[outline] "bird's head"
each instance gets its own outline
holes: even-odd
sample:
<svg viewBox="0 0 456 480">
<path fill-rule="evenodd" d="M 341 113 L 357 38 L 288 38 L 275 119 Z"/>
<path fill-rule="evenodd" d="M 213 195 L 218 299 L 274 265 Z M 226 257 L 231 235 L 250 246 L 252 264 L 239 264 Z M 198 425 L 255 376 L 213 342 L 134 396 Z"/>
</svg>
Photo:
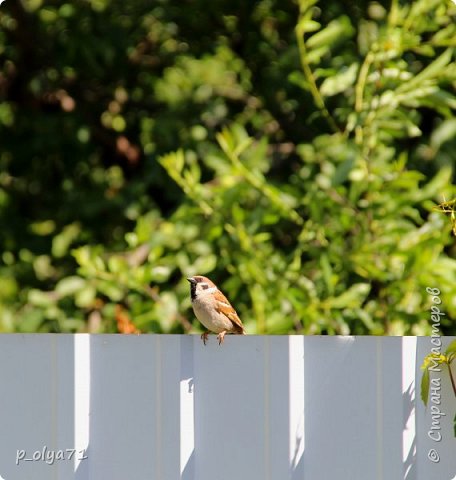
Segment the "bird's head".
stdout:
<svg viewBox="0 0 456 480">
<path fill-rule="evenodd" d="M 190 277 L 186 278 L 190 283 L 191 300 L 194 300 L 197 296 L 215 292 L 217 289 L 216 285 L 212 281 L 206 277 L 198 275 Z"/>
</svg>

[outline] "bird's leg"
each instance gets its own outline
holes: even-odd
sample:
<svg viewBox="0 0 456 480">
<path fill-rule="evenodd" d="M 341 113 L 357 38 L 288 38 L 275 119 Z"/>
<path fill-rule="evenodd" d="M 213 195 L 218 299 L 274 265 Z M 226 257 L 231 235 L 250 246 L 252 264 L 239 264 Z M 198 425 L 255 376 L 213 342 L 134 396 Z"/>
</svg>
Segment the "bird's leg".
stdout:
<svg viewBox="0 0 456 480">
<path fill-rule="evenodd" d="M 224 337 L 226 333 L 226 331 L 224 331 L 220 332 L 217 336 L 218 342 L 219 340 L 219 345 L 221 345 L 224 341 Z"/>
<path fill-rule="evenodd" d="M 203 342 L 205 346 L 208 339 L 209 331 L 207 331 L 202 334 L 201 333 L 201 338 L 203 341 Z"/>
</svg>

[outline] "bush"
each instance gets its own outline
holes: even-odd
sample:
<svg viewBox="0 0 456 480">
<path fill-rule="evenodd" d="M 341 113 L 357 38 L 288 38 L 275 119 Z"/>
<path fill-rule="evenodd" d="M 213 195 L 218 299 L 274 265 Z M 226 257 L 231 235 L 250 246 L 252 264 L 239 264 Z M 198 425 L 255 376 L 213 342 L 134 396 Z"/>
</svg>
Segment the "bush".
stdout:
<svg viewBox="0 0 456 480">
<path fill-rule="evenodd" d="M 233 302 L 250 333 L 430 334 L 428 287 L 439 288 L 446 313 L 442 333 L 455 333 L 451 322 L 456 319 L 456 280 L 455 243 L 450 219 L 433 207 L 455 197 L 454 179 L 456 66 L 454 59 L 456 6 L 452 2 L 421 0 L 403 6 L 394 1 L 388 11 L 379 3 L 371 3 L 358 15 L 347 15 L 338 1 L 321 7 L 314 1 L 300 1 L 299 8 L 277 2 L 259 2 L 252 8 L 220 1 L 208 7 L 198 1 L 188 5 L 168 1 L 151 8 L 140 2 L 102 1 L 56 7 L 29 1 L 24 11 L 19 2 L 2 5 L 0 42 L 3 67 L 0 85 L 6 100 L 0 108 L 1 139 L 0 214 L 2 218 L 0 284 L 0 329 L 4 331 L 118 331 L 183 332 L 200 328 L 191 311 L 186 276 L 203 273 L 215 281 Z"/>
</svg>

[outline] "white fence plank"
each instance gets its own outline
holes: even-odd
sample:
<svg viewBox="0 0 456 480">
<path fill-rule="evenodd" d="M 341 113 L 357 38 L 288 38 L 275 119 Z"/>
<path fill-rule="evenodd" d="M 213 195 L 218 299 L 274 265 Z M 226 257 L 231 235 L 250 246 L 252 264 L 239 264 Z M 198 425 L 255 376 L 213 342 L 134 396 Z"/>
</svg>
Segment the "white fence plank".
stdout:
<svg viewBox="0 0 456 480">
<path fill-rule="evenodd" d="M 267 339 L 260 337 L 250 337 L 247 342 L 240 342 L 241 338 L 228 337 L 223 347 L 218 346 L 213 338 L 206 348 L 195 348 L 195 444 L 197 448 L 195 459 L 195 477 L 203 480 L 239 478 L 239 471 L 241 467 L 246 478 L 267 478 L 267 466 L 265 462 L 265 454 L 270 440 L 265 437 L 268 432 L 268 421 L 265 410 L 267 391 L 267 377 L 265 368 L 265 357 L 267 353 Z"/>
<path fill-rule="evenodd" d="M 62 443 L 73 448 L 73 402 L 74 364 L 72 336 L 30 335 L 0 335 L 0 475 L 6 480 L 28 478 L 39 480 L 54 478 L 72 478 L 72 461 L 53 461 L 52 454 L 60 450 Z M 67 457 L 71 452 L 63 452 Z"/>
<path fill-rule="evenodd" d="M 212 336 L 205 347 L 197 336 L 161 335 L 0 335 L 0 477 L 6 480 L 33 479 L 87 480 L 94 478 L 149 480 L 244 480 L 306 480 L 315 478 L 416 480 L 433 479 L 452 480 L 456 473 L 455 439 L 451 428 L 456 404 L 446 370 L 441 371 L 440 410 L 447 415 L 439 417 L 441 438 L 438 443 L 427 436 L 433 422 L 431 404 L 425 409 L 419 394 L 422 361 L 432 346 L 429 338 L 373 337 L 229 336 L 221 347 Z M 441 459 L 434 464 L 427 456 L 433 447 Z M 442 351 L 454 337 L 443 339 Z M 65 458 L 51 459 L 60 452 Z"/>
<path fill-rule="evenodd" d="M 365 478 L 372 479 L 397 478 L 401 470 L 402 400 L 400 384 L 400 339 L 371 337 L 339 337 L 328 343 L 323 336 L 310 340 L 306 338 L 305 375 L 305 390 L 306 448 L 304 454 L 305 478 Z M 396 370 L 388 369 L 392 364 Z M 384 355 L 384 347 L 389 352 Z"/>
<path fill-rule="evenodd" d="M 91 356 L 97 360 L 92 362 L 91 377 L 90 443 L 88 453 L 91 475 L 94 478 L 124 479 L 133 477 L 139 480 L 173 478 L 180 478 L 180 393 L 181 371 L 181 337 L 135 336 L 104 335 L 91 337 Z"/>
<path fill-rule="evenodd" d="M 73 457 L 73 466 L 76 478 L 84 479 L 88 477 L 88 456 L 86 459 L 90 438 L 90 368 L 91 364 L 90 345 L 90 335 L 78 335 L 73 338 L 74 342 L 74 388 L 73 392 L 74 398 L 74 445 L 75 453 Z M 64 425 L 70 423 L 70 416 Z M 63 444 L 72 445 L 69 441 Z M 68 478 L 71 478 L 71 474 L 68 474 Z"/>
<path fill-rule="evenodd" d="M 417 372 L 416 360 L 417 337 L 404 337 L 402 340 L 402 385 L 403 407 L 403 419 L 402 448 L 403 476 L 404 480 L 416 480 L 416 428 L 415 405 L 416 395 L 415 376 Z M 418 386 L 420 378 L 417 376 Z M 392 366 L 393 371 L 397 366 Z"/>
<path fill-rule="evenodd" d="M 305 446 L 305 428 L 304 407 L 305 403 L 304 378 L 304 358 L 305 354 L 304 347 L 304 338 L 300 336 L 289 337 L 289 393 L 290 401 L 289 424 L 289 467 L 291 471 L 291 479 L 294 480 L 302 479 L 304 470 L 303 457 Z"/>
</svg>

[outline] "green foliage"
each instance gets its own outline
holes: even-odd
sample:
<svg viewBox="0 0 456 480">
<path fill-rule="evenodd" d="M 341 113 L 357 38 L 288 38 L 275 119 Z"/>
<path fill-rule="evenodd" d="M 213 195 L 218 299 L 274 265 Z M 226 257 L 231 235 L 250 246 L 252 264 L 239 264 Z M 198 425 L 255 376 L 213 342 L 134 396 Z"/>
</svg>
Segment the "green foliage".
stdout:
<svg viewBox="0 0 456 480">
<path fill-rule="evenodd" d="M 453 334 L 456 315 L 456 245 L 452 230 L 453 214 L 455 166 L 456 7 L 452 2 L 421 0 L 403 5 L 372 3 L 352 11 L 339 2 L 298 1 L 299 5 L 265 0 L 248 7 L 245 2 L 191 2 L 187 5 L 167 0 L 151 6 L 139 1 L 106 0 L 57 6 L 31 2 L 7 2 L 0 10 L 0 96 L 0 218 L 2 224 L 0 270 L 0 331 L 117 331 L 120 304 L 139 330 L 157 332 L 180 332 L 200 329 L 190 310 L 187 276 L 204 273 L 214 280 L 234 303 L 249 333 L 364 334 L 430 334 L 428 286 L 441 291 L 442 333 Z"/>
<path fill-rule="evenodd" d="M 455 378 L 452 369 L 452 363 L 456 357 L 456 340 L 452 341 L 448 346 L 443 354 L 440 353 L 441 340 L 436 336 L 437 342 L 433 344 L 439 346 L 432 349 L 435 350 L 426 356 L 423 361 L 421 368 L 423 372 L 421 380 L 421 399 L 426 407 L 428 405 L 431 380 L 431 372 L 441 372 L 443 364 L 443 369 L 448 372 L 448 381 L 450 382 L 453 392 L 456 398 L 456 387 Z M 433 399 L 435 403 L 440 404 L 440 394 L 439 389 L 435 388 L 433 389 L 439 394 Z M 454 431 L 455 438 L 456 436 L 456 423 L 453 419 Z M 439 376 L 438 385 L 440 386 L 441 380 Z M 454 418 L 456 419 L 456 414 Z"/>
</svg>

